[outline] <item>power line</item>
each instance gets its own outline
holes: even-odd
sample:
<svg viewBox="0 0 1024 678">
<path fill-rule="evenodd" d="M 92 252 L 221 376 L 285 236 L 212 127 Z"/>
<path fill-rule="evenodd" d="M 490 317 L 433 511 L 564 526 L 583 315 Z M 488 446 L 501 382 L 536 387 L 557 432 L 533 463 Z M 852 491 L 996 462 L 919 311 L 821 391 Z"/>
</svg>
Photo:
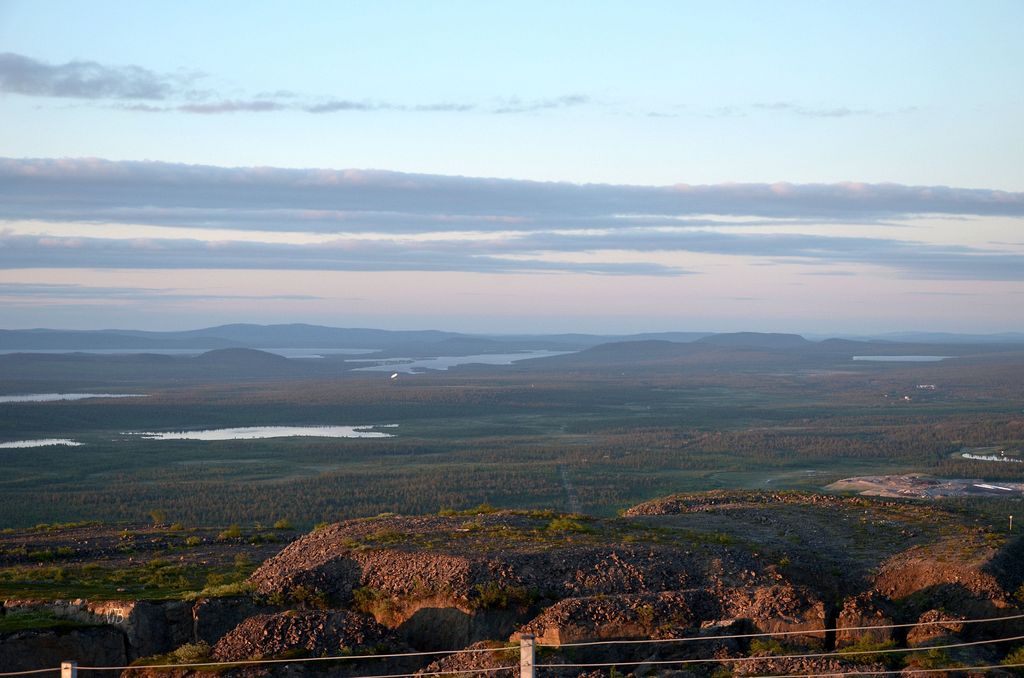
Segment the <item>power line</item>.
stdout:
<svg viewBox="0 0 1024 678">
<path fill-rule="evenodd" d="M 502 666 L 504 667 L 484 668 L 473 669 L 466 671 L 452 671 L 452 670 L 436 672 L 421 672 L 401 674 L 378 675 L 366 676 L 356 676 L 352 678 L 413 678 L 419 676 L 437 676 L 469 673 L 473 674 L 482 673 L 492 673 L 500 671 L 513 670 L 518 666 Z"/>
<path fill-rule="evenodd" d="M 701 659 L 651 660 L 593 663 L 537 664 L 537 668 L 554 668 L 558 667 L 581 668 L 592 668 L 612 666 L 627 666 L 647 664 L 654 665 L 680 664 L 719 663 L 733 663 L 762 660 L 806 659 L 815 658 L 831 658 L 862 655 L 872 655 L 926 651 L 992 644 L 1020 640 L 1024 640 L 1024 636 L 1015 636 L 996 639 L 940 645 L 933 645 L 908 648 L 893 648 L 865 650 L 840 651 L 825 653 L 818 653 L 715 658 Z"/>
<path fill-rule="evenodd" d="M 630 644 L 672 643 L 797 635 L 838 631 L 872 630 L 926 626 L 939 626 L 945 623 L 965 624 L 986 623 L 1024 619 L 1024 614 L 999 617 L 958 620 L 943 620 L 897 624 L 849 627 L 825 629 L 703 636 L 682 638 L 596 641 L 555 645 L 537 644 L 540 648 L 557 648 Z M 78 670 L 88 671 L 216 667 L 324 661 L 361 660 L 490 653 L 514 650 L 512 646 L 506 647 L 363 655 L 348 655 L 287 659 L 264 659 L 193 663 L 122 666 L 77 666 Z M 962 647 L 1024 640 L 1024 635 L 990 640 L 911 648 L 895 648 L 879 650 L 854 650 L 807 654 L 701 659 L 660 660 L 579 664 L 537 664 L 537 668 L 554 668 L 559 667 L 576 668 L 655 664 L 678 664 L 738 662 L 762 659 L 789 659 L 838 657 L 871 654 L 897 653 Z M 60 667 L 0 673 L 0 678 L 58 672 Z M 401 678 L 414 675 L 440 675 L 447 672 L 436 673 L 396 674 L 385 676 L 367 676 L 359 678 Z M 515 668 L 511 667 L 496 667 L 473 670 L 478 673 L 490 673 Z M 872 672 L 852 672 L 844 674 L 829 673 L 829 675 L 870 675 Z M 761 678 L 790 678 L 781 676 Z"/>
<path fill-rule="evenodd" d="M 354 655 L 342 655 L 326 657 L 311 657 L 288 659 L 252 659 L 232 661 L 142 665 L 126 666 L 77 666 L 78 670 L 92 671 L 163 668 L 192 668 L 218 666 L 222 667 L 259 664 L 291 663 L 342 660 L 365 660 L 444 655 L 448 656 L 464 654 L 475 654 L 506 651 L 517 649 L 513 647 L 463 649 L 405 653 Z"/>
<path fill-rule="evenodd" d="M 973 666 L 951 666 L 942 668 L 924 669 L 876 670 L 871 670 L 844 672 L 830 672 L 823 674 L 809 674 L 805 673 L 797 674 L 759 676 L 756 678 L 818 678 L 842 676 L 879 675 L 897 674 L 901 675 L 910 674 L 922 674 L 959 671 L 981 671 L 997 669 L 1017 668 L 1024 667 L 1024 663 L 1012 663 L 1008 664 Z"/>
<path fill-rule="evenodd" d="M 1024 614 L 999 617 L 959 620 L 945 620 L 869 626 L 841 627 L 822 629 L 811 629 L 788 631 L 762 632 L 742 634 L 697 636 L 680 638 L 592 641 L 575 643 L 553 644 L 538 644 L 537 647 L 548 648 L 582 647 L 589 646 L 619 644 L 642 644 L 704 641 L 796 635 L 801 635 L 805 636 L 817 633 L 903 628 L 922 626 L 939 626 L 943 624 L 971 624 L 1024 619 Z"/>
</svg>

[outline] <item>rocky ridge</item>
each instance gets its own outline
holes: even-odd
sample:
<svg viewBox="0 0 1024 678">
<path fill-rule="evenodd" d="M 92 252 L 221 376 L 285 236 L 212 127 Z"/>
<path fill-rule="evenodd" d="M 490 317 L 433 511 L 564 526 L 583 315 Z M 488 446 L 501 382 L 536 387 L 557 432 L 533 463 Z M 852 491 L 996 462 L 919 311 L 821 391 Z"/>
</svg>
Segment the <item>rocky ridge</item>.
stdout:
<svg viewBox="0 0 1024 678">
<path fill-rule="evenodd" d="M 471 648 L 488 651 L 409 661 L 398 669 L 465 673 L 517 663 L 517 639 L 525 633 L 538 637 L 549 663 L 621 662 L 636 675 L 669 675 L 672 667 L 650 662 L 716 658 L 737 675 L 842 671 L 903 666 L 883 650 L 1023 634 L 1020 623 L 964 624 L 965 619 L 1019 613 L 1024 543 L 947 519 L 925 521 L 919 504 L 788 493 L 711 493 L 673 497 L 633 508 L 623 518 L 602 520 L 543 512 L 486 511 L 445 516 L 385 516 L 330 525 L 302 537 L 265 561 L 249 578 L 255 596 L 184 603 L 134 603 L 121 626 L 101 621 L 117 604 L 79 603 L 70 617 L 101 622 L 125 639 L 151 633 L 159 653 L 178 642 L 209 642 L 215 660 L 377 653 L 389 649 L 426 651 Z M 227 669 L 225 675 L 354 675 L 351 663 L 330 665 L 288 664 Z M 607 640 L 678 638 L 780 632 L 787 635 L 772 639 L 713 640 L 637 646 L 625 645 L 562 648 L 567 644 Z M 880 648 L 864 657 L 785 660 L 774 655 L 795 652 L 813 653 L 853 647 Z M 999 661 L 1008 647 L 947 659 Z M 685 669 L 690 676 L 709 676 L 715 665 L 695 664 Z M 0 640 L 1 652 L 26 641 L 15 633 Z M 584 669 L 552 669 L 549 675 L 582 676 Z M 137 641 L 121 644 L 128 659 L 143 646 Z M 817 545 L 828 541 L 840 544 L 832 552 Z M 918 622 L 914 628 L 883 628 Z M 758 660 L 730 661 L 752 654 Z"/>
</svg>

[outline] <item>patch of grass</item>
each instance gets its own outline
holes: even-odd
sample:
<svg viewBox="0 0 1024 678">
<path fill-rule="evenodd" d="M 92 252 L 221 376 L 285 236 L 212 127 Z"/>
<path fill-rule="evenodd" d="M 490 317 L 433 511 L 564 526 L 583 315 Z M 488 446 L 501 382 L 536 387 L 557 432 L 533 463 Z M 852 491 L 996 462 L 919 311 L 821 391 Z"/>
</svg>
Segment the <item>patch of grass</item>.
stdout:
<svg viewBox="0 0 1024 678">
<path fill-rule="evenodd" d="M 381 546 L 389 546 L 409 543 L 413 539 L 412 535 L 399 531 L 388 529 L 383 529 L 368 536 L 365 541 L 374 543 Z"/>
<path fill-rule="evenodd" d="M 446 517 L 467 516 L 473 516 L 497 513 L 501 510 L 485 502 L 474 507 L 462 510 L 446 509 L 441 509 L 438 514 Z"/>
<path fill-rule="evenodd" d="M 28 609 L 26 610 L 12 610 L 0 616 L 0 633 L 7 633 L 24 630 L 35 629 L 79 628 L 93 625 L 85 623 L 58 617 L 50 610 Z"/>
<path fill-rule="evenodd" d="M 131 666 L 148 666 L 166 664 L 184 664 L 211 661 L 211 648 L 208 643 L 201 641 L 197 643 L 187 643 L 168 653 L 140 658 L 132 662 Z"/>
<path fill-rule="evenodd" d="M 30 531 L 45 532 L 62 530 L 97 526 L 103 524 L 99 521 L 88 520 L 84 521 L 69 522 L 55 523 L 41 523 L 34 526 Z"/>
<path fill-rule="evenodd" d="M 229 584 L 236 585 L 248 575 L 252 565 L 227 569 L 221 566 L 174 562 L 157 557 L 146 563 L 117 567 L 94 562 L 78 565 L 34 565 L 12 566 L 0 568 L 0 598 L 36 598 L 49 599 L 82 597 L 97 600 L 124 599 L 181 599 L 196 595 L 197 591 Z M 218 595 L 234 595 L 227 592 Z"/>
<path fill-rule="evenodd" d="M 290 599 L 296 604 L 304 608 L 319 609 L 327 609 L 331 607 L 331 601 L 326 593 L 317 588 L 300 585 L 293 588 L 290 592 Z"/>
<path fill-rule="evenodd" d="M 469 602 L 472 609 L 527 609 L 539 599 L 539 592 L 525 587 L 514 587 L 502 586 L 496 582 L 488 582 L 484 584 L 479 584 L 475 586 Z"/>
<path fill-rule="evenodd" d="M 780 642 L 773 638 L 754 638 L 750 644 L 750 654 L 753 656 L 770 656 L 786 654 L 786 647 Z"/>
<path fill-rule="evenodd" d="M 567 516 L 554 518 L 547 524 L 546 531 L 553 533 L 591 533 L 594 531 L 592 527 L 585 525 L 579 520 Z"/>
<path fill-rule="evenodd" d="M 242 534 L 240 527 L 236 524 L 232 524 L 225 530 L 219 533 L 217 537 L 218 541 L 226 541 L 241 538 Z"/>
<path fill-rule="evenodd" d="M 253 594 L 253 586 L 248 582 L 243 581 L 214 585 L 208 585 L 200 591 L 188 594 L 184 597 L 188 599 L 226 597 L 234 597 L 248 595 Z"/>
<path fill-rule="evenodd" d="M 964 666 L 961 663 L 953 659 L 946 650 L 940 649 L 933 649 L 923 653 L 915 653 L 911 656 L 907 658 L 907 667 L 911 669 L 924 669 L 929 670 L 947 668 L 956 668 Z"/>
<path fill-rule="evenodd" d="M 1001 663 L 1005 665 L 1024 664 L 1024 645 L 1017 647 L 1008 653 Z M 1024 675 L 1024 667 L 1012 667 L 1005 669 L 1017 675 Z"/>
<path fill-rule="evenodd" d="M 393 618 L 397 614 L 399 606 L 394 596 L 377 588 L 367 586 L 353 589 L 353 608 L 358 611 L 369 614 L 382 623 Z"/>
<path fill-rule="evenodd" d="M 906 658 L 902 653 L 887 652 L 897 647 L 896 642 L 891 640 L 879 642 L 863 637 L 853 644 L 841 648 L 840 652 L 866 652 L 866 654 L 860 654 L 844 657 L 848 661 L 855 664 L 867 664 L 882 663 L 888 668 L 897 668 L 903 665 Z"/>
</svg>

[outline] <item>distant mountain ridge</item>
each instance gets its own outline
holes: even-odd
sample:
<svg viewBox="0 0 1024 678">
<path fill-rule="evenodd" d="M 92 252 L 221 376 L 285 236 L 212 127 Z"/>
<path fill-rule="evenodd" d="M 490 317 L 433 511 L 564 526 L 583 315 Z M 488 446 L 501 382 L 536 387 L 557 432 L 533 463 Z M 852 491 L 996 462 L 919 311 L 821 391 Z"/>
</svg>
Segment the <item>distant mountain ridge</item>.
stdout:
<svg viewBox="0 0 1024 678">
<path fill-rule="evenodd" d="M 722 346 L 768 348 L 802 348 L 810 346 L 814 343 L 797 334 L 742 332 L 728 333 L 714 334 L 703 338 L 697 339 L 695 343 L 704 343 Z"/>
<path fill-rule="evenodd" d="M 252 348 L 324 348 L 375 349 L 393 353 L 405 351 L 420 353 L 439 350 L 481 352 L 500 352 L 543 349 L 564 350 L 580 350 L 607 343 L 658 341 L 680 344 L 699 343 L 719 346 L 784 349 L 791 348 L 808 348 L 837 340 L 811 341 L 798 334 L 749 332 L 712 333 L 708 332 L 660 332 L 625 335 L 599 335 L 579 333 L 557 334 L 472 334 L 434 330 L 386 330 L 367 328 L 340 328 L 306 324 L 260 325 L 256 324 L 229 324 L 213 327 L 182 331 L 29 329 L 19 330 L 0 330 L 0 351 L 115 350 L 140 350 Z M 874 337 L 849 337 L 843 340 L 858 344 L 883 341 L 895 344 L 1024 344 L 1024 333 L 1005 333 L 989 335 L 968 335 L 908 332 Z"/>
</svg>

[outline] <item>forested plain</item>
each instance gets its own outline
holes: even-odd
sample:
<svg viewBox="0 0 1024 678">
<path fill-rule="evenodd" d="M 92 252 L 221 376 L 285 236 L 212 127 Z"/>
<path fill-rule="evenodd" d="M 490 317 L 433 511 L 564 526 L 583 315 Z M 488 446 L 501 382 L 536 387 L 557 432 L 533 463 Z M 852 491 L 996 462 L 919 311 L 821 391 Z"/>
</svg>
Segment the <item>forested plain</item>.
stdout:
<svg viewBox="0 0 1024 678">
<path fill-rule="evenodd" d="M 383 513 L 427 513 L 490 504 L 497 507 L 572 510 L 607 516 L 640 501 L 677 492 L 724 488 L 816 489 L 849 475 L 920 472 L 947 477 L 1024 480 L 1024 464 L 967 460 L 960 455 L 965 448 L 999 449 L 1013 457 L 1024 447 L 1024 353 L 1017 347 L 934 350 L 952 359 L 926 363 L 853 362 L 847 348 L 713 346 L 682 350 L 663 342 L 645 342 L 502 366 L 474 366 L 414 374 L 331 370 L 331 362 L 286 361 L 250 354 L 207 357 L 202 369 L 178 369 L 164 357 L 120 359 L 88 357 L 0 358 L 0 389 L 7 393 L 82 391 L 137 393 L 146 397 L 30 403 L 0 403 L 0 441 L 69 437 L 82 445 L 1 450 L 2 528 L 84 520 L 139 522 L 155 510 L 184 525 L 271 524 L 284 518 L 297 526 Z M 276 425 L 389 426 L 390 439 L 286 438 L 215 441 L 143 439 L 131 432 Z"/>
</svg>

